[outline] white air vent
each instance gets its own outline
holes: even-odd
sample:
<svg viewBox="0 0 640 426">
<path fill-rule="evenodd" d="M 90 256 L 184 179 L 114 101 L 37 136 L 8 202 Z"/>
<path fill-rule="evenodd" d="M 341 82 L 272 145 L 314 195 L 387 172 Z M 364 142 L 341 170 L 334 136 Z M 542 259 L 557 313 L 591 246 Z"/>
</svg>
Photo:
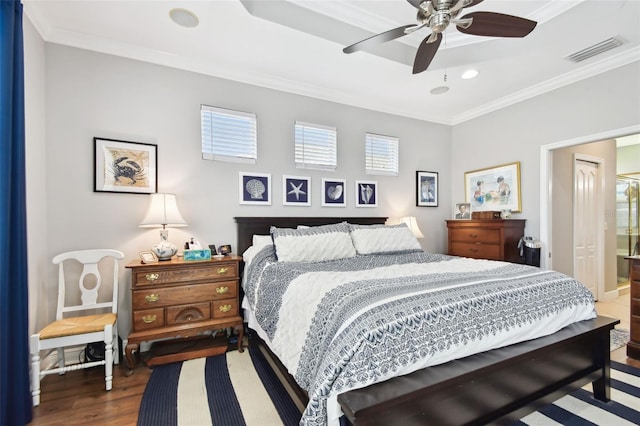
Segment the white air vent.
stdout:
<svg viewBox="0 0 640 426">
<path fill-rule="evenodd" d="M 565 58 L 569 60 L 577 63 L 585 60 L 619 46 L 622 45 L 622 41 L 615 38 L 610 38 L 603 41 L 567 56 Z"/>
</svg>

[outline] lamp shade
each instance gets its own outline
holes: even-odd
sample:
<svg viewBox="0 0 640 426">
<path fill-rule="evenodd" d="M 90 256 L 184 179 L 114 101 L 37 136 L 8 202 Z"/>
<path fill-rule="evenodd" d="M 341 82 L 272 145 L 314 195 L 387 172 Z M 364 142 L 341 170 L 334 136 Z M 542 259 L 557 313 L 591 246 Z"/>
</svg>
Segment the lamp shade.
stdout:
<svg viewBox="0 0 640 426">
<path fill-rule="evenodd" d="M 409 217 L 402 217 L 401 220 L 402 223 L 406 223 L 410 230 L 412 231 L 416 238 L 424 238 L 424 236 L 419 228 L 417 224 L 416 218 L 412 216 L 407 216 Z"/>
<path fill-rule="evenodd" d="M 177 206 L 175 194 L 163 193 L 150 194 L 150 203 L 146 214 L 139 226 L 142 227 L 183 227 L 188 225 L 180 213 Z"/>
</svg>

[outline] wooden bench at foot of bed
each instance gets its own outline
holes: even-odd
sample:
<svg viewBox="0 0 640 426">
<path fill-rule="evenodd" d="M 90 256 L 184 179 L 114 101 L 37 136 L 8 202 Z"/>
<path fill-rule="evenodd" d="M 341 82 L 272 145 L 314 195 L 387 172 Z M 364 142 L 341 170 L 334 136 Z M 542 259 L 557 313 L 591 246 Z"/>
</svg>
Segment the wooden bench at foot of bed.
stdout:
<svg viewBox="0 0 640 426">
<path fill-rule="evenodd" d="M 339 395 L 338 401 L 350 422 L 355 425 L 421 425 L 508 424 L 578 388 L 592 382 L 595 398 L 604 401 L 610 400 L 610 331 L 620 320 L 604 317 L 598 317 L 571 325 L 549 336 L 486 352 L 417 371 L 413 373 Z"/>
</svg>

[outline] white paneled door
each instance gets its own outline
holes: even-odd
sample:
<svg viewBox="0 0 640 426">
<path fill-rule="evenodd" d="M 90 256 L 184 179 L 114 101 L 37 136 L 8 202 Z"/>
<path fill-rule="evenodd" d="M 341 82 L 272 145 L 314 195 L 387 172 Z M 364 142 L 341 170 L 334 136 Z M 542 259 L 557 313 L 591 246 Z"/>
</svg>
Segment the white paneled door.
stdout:
<svg viewBox="0 0 640 426">
<path fill-rule="evenodd" d="M 599 281 L 602 275 L 600 269 L 602 265 L 598 257 L 598 244 L 600 244 L 599 234 L 598 217 L 600 202 L 599 198 L 600 194 L 599 164 L 593 162 L 576 159 L 574 169 L 574 277 L 586 285 L 597 300 L 598 296 Z"/>
</svg>

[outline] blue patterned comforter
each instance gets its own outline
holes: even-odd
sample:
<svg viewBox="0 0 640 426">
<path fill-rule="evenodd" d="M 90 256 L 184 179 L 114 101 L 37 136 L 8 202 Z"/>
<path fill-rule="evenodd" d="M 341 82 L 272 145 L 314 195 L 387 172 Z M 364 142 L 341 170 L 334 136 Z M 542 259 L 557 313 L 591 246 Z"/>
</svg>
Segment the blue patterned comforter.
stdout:
<svg viewBox="0 0 640 426">
<path fill-rule="evenodd" d="M 359 256 L 348 259 L 309 263 L 277 262 L 272 246 L 266 246 L 255 256 L 245 269 L 243 306 L 248 310 L 249 326 L 257 331 L 309 395 L 310 400 L 300 423 L 306 425 L 336 424 L 341 413 L 336 399 L 338 394 L 423 368 L 499 347 L 551 334 L 571 323 L 595 317 L 594 299 L 588 289 L 573 279 L 560 273 L 517 264 L 437 255 L 420 251 L 392 254 Z"/>
</svg>

